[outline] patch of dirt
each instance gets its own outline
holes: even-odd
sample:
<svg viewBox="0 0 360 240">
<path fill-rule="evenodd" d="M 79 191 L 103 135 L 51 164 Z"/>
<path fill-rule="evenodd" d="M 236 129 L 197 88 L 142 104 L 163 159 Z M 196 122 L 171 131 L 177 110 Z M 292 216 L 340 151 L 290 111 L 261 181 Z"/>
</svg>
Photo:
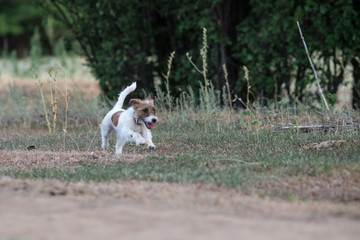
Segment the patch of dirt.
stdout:
<svg viewBox="0 0 360 240">
<path fill-rule="evenodd" d="M 247 189 L 248 193 L 252 194 L 256 193 L 265 196 L 269 195 L 276 196 L 292 195 L 296 199 L 306 199 L 314 201 L 321 200 L 325 200 L 331 202 L 344 202 L 342 203 L 356 202 L 360 203 L 360 172 L 352 171 L 346 166 L 342 166 L 342 171 L 334 175 L 316 176 L 286 176 L 279 180 L 265 181 L 260 185 L 256 183 L 251 184 Z M 46 168 L 59 169 L 65 167 L 79 166 L 83 164 L 89 165 L 94 164 L 111 164 L 120 162 L 123 163 L 134 163 L 146 160 L 146 155 L 142 154 L 123 154 L 119 157 L 112 152 L 105 153 L 100 150 L 89 152 L 70 151 L 72 152 L 60 152 L 33 150 L 32 151 L 20 150 L 11 151 L 5 150 L 0 150 L 0 166 L 2 169 L 13 168 L 15 167 L 20 170 L 36 168 Z M 204 165 L 209 168 L 213 167 L 214 162 L 204 162 Z M 256 165 L 256 162 L 251 164 Z"/>
<path fill-rule="evenodd" d="M 360 173 L 351 173 L 345 169 L 343 172 L 332 176 L 326 176 L 306 177 L 302 176 L 296 177 L 290 177 L 284 178 L 279 181 L 270 182 L 263 182 L 264 186 L 260 186 L 258 192 L 263 192 L 263 196 L 269 193 L 269 191 L 273 191 L 273 195 L 285 193 L 292 196 L 297 199 L 306 199 L 314 201 L 323 200 L 334 202 L 344 202 L 342 203 L 356 202 L 360 203 Z"/>
<path fill-rule="evenodd" d="M 254 196 L 247 196 L 236 190 L 227 190 L 208 185 L 187 185 L 164 183 L 136 182 L 137 181 L 102 183 L 65 183 L 54 181 L 15 180 L 4 176 L 0 181 L 0 237 L 26 239 L 138 239 L 298 239 L 357 239 L 360 233 L 360 204 L 336 204 L 321 202 L 286 202 L 272 199 L 264 199 Z"/>
<path fill-rule="evenodd" d="M 111 152 L 105 153 L 99 150 L 91 152 L 80 152 L 76 151 L 66 152 L 59 152 L 47 151 L 33 150 L 29 151 L 19 150 L 12 151 L 4 150 L 0 150 L 0 168 L 12 168 L 15 166 L 19 169 L 27 169 L 35 167 L 41 168 L 46 167 L 56 168 L 67 167 L 77 165 L 83 162 L 90 163 L 97 163 L 101 162 L 104 164 L 119 162 L 135 162 L 139 160 L 144 160 L 144 154 L 133 154 L 129 155 L 125 154 L 118 156 Z"/>
<path fill-rule="evenodd" d="M 90 99 L 94 97 L 94 96 L 98 96 L 101 92 L 99 85 L 99 83 L 96 79 L 92 78 L 72 78 L 67 81 L 67 83 L 65 79 L 58 78 L 57 81 L 57 86 L 61 91 L 65 91 L 67 85 L 70 94 L 73 98 L 80 90 L 85 99 Z M 9 93 L 9 85 L 14 86 L 21 90 L 26 88 L 26 91 L 30 97 L 39 96 L 39 87 L 34 79 L 21 78 L 9 77 L 0 77 L 0 94 Z M 43 85 L 42 87 L 45 98 L 46 97 L 50 96 L 50 85 L 46 77 L 45 79 L 41 79 Z"/>
</svg>

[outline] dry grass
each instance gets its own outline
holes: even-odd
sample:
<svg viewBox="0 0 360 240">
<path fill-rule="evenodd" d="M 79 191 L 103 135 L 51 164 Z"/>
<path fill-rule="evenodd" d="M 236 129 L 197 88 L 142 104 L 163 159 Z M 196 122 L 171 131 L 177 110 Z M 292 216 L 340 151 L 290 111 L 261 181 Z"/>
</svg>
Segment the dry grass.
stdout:
<svg viewBox="0 0 360 240">
<path fill-rule="evenodd" d="M 0 166 L 2 169 L 11 168 L 22 170 L 34 168 L 48 168 L 57 169 L 65 167 L 72 167 L 82 165 L 80 164 L 85 163 L 92 164 L 90 163 L 112 164 L 121 162 L 124 163 L 134 163 L 141 160 L 146 160 L 146 156 L 139 154 L 126 154 L 119 156 L 117 156 L 112 153 L 105 153 L 101 151 L 82 152 L 78 151 L 64 152 L 55 151 L 51 151 L 31 150 L 33 151 L 19 150 L 12 151 L 4 150 L 0 150 Z"/>
<path fill-rule="evenodd" d="M 213 186 L 235 188 L 246 194 L 297 199 L 323 200 L 349 202 L 359 202 L 359 191 L 360 175 L 355 171 L 360 168 L 356 155 L 359 144 L 358 129 L 336 127 L 326 131 L 309 132 L 305 134 L 295 128 L 293 131 L 278 131 L 284 126 L 312 125 L 317 124 L 343 126 L 360 124 L 359 112 L 347 111 L 330 116 L 315 111 L 308 106 L 296 105 L 292 106 L 279 104 L 275 109 L 264 108 L 254 104 L 247 110 L 237 110 L 231 111 L 221 108 L 220 104 L 208 105 L 203 108 L 195 106 L 158 114 L 159 122 L 153 133 L 157 150 L 153 152 L 130 144 L 126 146 L 126 155 L 117 158 L 111 151 L 107 154 L 99 151 L 100 142 L 98 126 L 107 109 L 94 97 L 100 93 L 98 83 L 92 78 L 88 79 L 74 76 L 69 83 L 71 100 L 70 105 L 68 133 L 63 138 L 61 124 L 51 137 L 44 127 L 44 117 L 36 107 L 39 94 L 35 79 L 0 77 L 1 93 L 11 97 L 4 108 L 11 112 L 0 112 L 2 124 L 0 143 L 0 165 L 4 175 L 14 176 L 22 178 L 55 178 L 67 181 L 107 181 L 135 179 L 140 180 L 190 183 L 206 183 Z M 27 94 L 21 93 L 12 97 L 7 87 L 8 83 L 15 84 L 15 89 L 26 89 Z M 50 96 L 50 88 L 48 82 L 44 79 L 44 96 Z M 59 76 L 57 84 L 60 89 L 65 89 L 65 81 Z M 25 150 L 34 144 L 34 151 Z M 10 114 L 15 108 L 18 113 Z M 63 118 L 61 110 L 58 117 Z M 67 142 L 63 144 L 65 137 Z"/>
<path fill-rule="evenodd" d="M 9 85 L 14 86 L 19 89 L 24 89 L 28 94 L 30 99 L 39 96 L 39 90 L 34 79 L 32 78 L 3 77 L 0 77 L 0 94 L 9 94 Z M 77 94 L 78 92 L 82 92 L 83 96 L 87 99 L 93 98 L 94 96 L 98 96 L 101 92 L 98 81 L 93 78 L 86 78 L 88 79 L 80 78 L 71 78 L 69 82 L 69 92 L 73 99 Z M 46 79 L 43 79 L 44 84 L 43 87 L 44 95 L 48 97 L 50 96 L 50 86 Z M 58 78 L 58 89 L 65 89 L 65 80 L 62 78 Z"/>
<path fill-rule="evenodd" d="M 283 178 L 277 181 L 269 182 L 262 182 L 254 192 L 264 197 L 269 195 L 270 191 L 272 196 L 280 196 L 284 194 L 288 196 L 289 199 L 299 199 L 315 201 L 344 202 L 346 203 L 351 202 L 355 202 L 359 203 L 360 199 L 360 173 L 351 173 L 348 171 L 344 171 L 344 173 L 338 174 L 331 176 L 317 176 L 319 177 L 306 178 L 302 176 L 289 177 Z M 273 170 L 277 172 L 277 169 Z"/>
</svg>

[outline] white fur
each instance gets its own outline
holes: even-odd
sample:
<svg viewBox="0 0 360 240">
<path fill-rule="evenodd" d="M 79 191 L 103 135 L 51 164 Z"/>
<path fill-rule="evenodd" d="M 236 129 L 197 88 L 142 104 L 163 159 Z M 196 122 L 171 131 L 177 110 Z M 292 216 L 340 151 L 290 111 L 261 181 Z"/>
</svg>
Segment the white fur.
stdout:
<svg viewBox="0 0 360 240">
<path fill-rule="evenodd" d="M 111 131 L 115 129 L 117 141 L 115 146 L 116 150 L 116 154 L 121 154 L 123 149 L 124 144 L 127 142 L 134 142 L 138 145 L 144 145 L 146 144 L 149 149 L 155 149 L 155 146 L 152 141 L 152 137 L 150 129 L 148 129 L 143 121 L 140 121 L 140 125 L 136 124 L 134 117 L 134 111 L 133 107 L 130 107 L 126 110 L 122 109 L 122 106 L 127 95 L 134 91 L 136 88 L 136 81 L 122 91 L 119 95 L 118 100 L 113 109 L 108 112 L 104 118 L 102 122 L 101 128 L 102 142 L 102 149 L 105 151 L 108 147 L 108 136 Z M 111 118 L 117 111 L 123 111 L 119 117 L 117 126 L 114 126 Z M 143 119 L 150 122 L 153 118 L 158 119 L 153 115 Z"/>
</svg>

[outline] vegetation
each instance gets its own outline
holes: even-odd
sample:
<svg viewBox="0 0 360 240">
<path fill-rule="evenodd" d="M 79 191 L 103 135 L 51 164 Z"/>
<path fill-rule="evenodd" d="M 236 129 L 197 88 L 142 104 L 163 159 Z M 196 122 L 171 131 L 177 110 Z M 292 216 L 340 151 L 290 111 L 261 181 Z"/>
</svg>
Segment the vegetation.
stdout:
<svg viewBox="0 0 360 240">
<path fill-rule="evenodd" d="M 290 199 L 325 199 L 337 201 L 355 201 L 359 193 L 357 188 L 360 177 L 360 140 L 358 130 L 352 129 L 335 128 L 326 133 L 322 131 L 303 133 L 299 131 L 281 130 L 271 127 L 277 120 L 269 120 L 266 116 L 274 117 L 274 113 L 263 114 L 251 111 L 250 115 L 246 111 L 235 114 L 236 128 L 228 121 L 229 113 L 222 113 L 222 118 L 191 116 L 194 120 L 190 121 L 178 115 L 162 115 L 159 123 L 153 131 L 154 141 L 158 148 L 153 152 L 130 143 L 126 145 L 123 156 L 119 158 L 115 157 L 113 147 L 115 139 L 113 137 L 110 152 L 104 155 L 100 150 L 100 136 L 95 125 L 72 126 L 68 131 L 66 147 L 63 143 L 63 138 L 60 133 L 51 136 L 22 128 L 22 134 L 18 134 L 15 129 L 1 130 L 7 138 L 0 141 L 0 149 L 15 151 L 6 153 L 0 151 L 2 157 L 0 174 L 17 178 L 56 179 L 63 181 L 89 181 L 94 182 L 128 180 L 162 181 L 184 183 L 205 183 L 225 187 L 238 188 L 247 193 Z M 285 119 L 293 114 L 285 111 L 280 114 Z M 36 148 L 34 154 L 26 150 L 31 145 Z M 313 191 L 314 186 L 321 187 L 321 191 Z M 329 142 L 329 145 L 320 146 L 321 142 Z M 292 115 L 293 119 L 301 117 Z"/>
<path fill-rule="evenodd" d="M 197 85 L 200 77 L 191 71 L 192 67 L 185 56 L 188 51 L 197 65 L 202 61 L 195 50 L 199 44 L 200 29 L 207 28 L 209 43 L 209 79 L 219 91 L 225 84 L 223 64 L 227 65 L 229 86 L 232 92 L 240 96 L 246 93 L 247 85 L 243 78 L 242 65 L 249 67 L 252 81 L 252 100 L 260 98 L 265 106 L 268 100 L 279 98 L 284 90 L 290 99 L 300 101 L 313 101 L 314 97 L 307 89 L 314 79 L 306 58 L 296 26 L 296 20 L 301 23 L 312 56 L 316 61 L 322 84 L 327 91 L 329 100 L 333 100 L 339 86 L 344 80 L 344 73 L 346 65 L 353 65 L 353 75 L 357 86 L 359 68 L 356 60 L 360 52 L 360 34 L 352 30 L 360 27 L 360 11 L 355 1 L 340 0 L 318 1 L 313 0 L 265 2 L 256 0 L 230 1 L 158 1 L 154 2 L 134 1 L 75 1 L 57 0 L 43 6 L 55 14 L 72 29 L 81 46 L 96 77 L 100 79 L 101 87 L 108 97 L 114 97 L 120 89 L 134 80 L 139 81 L 147 90 L 152 89 L 153 83 L 164 71 L 166 56 L 175 50 L 174 69 L 172 79 L 171 92 L 180 94 L 177 89 Z M 354 102 L 359 101 L 354 91 Z"/>
<path fill-rule="evenodd" d="M 39 95 L 11 84 L 0 96 L 0 175 L 20 178 L 57 179 L 64 181 L 94 181 L 139 180 L 214 184 L 222 187 L 237 188 L 244 192 L 264 196 L 278 196 L 289 199 L 327 199 L 337 201 L 359 201 L 360 164 L 359 111 L 348 109 L 323 114 L 321 108 L 308 103 L 312 99 L 307 90 L 313 79 L 295 22 L 299 18 L 308 44 L 316 63 L 328 97 L 335 93 L 339 83 L 344 80 L 344 65 L 358 63 L 358 33 L 348 33 L 346 29 L 358 24 L 356 5 L 351 1 L 329 1 L 320 6 L 312 1 L 282 1 L 271 4 L 255 1 L 175 1 L 171 4 L 166 1 L 147 2 L 139 1 L 82 1 L 52 0 L 39 3 L 65 22 L 79 42 L 90 67 L 100 81 L 101 88 L 111 98 L 87 95 L 88 86 L 78 89 L 69 87 L 68 78 L 75 79 L 79 83 L 77 72 L 81 65 L 81 58 L 65 56 L 49 67 L 50 58 L 43 58 L 41 32 L 34 32 L 30 46 L 31 58 L 19 61 L 15 58 L 5 59 L 0 70 L 22 77 L 24 72 L 19 62 L 32 68 L 33 83 L 38 85 Z M 99 124 L 112 103 L 111 99 L 122 87 L 135 80 L 139 82 L 145 96 L 152 88 L 160 119 L 153 131 L 156 150 L 152 151 L 128 143 L 124 150 L 125 156 L 116 157 L 111 148 L 109 153 L 100 152 Z M 336 21 L 345 31 L 328 29 L 334 24 L 332 16 L 344 14 L 349 17 Z M 302 130 L 300 125 L 325 125 L 321 128 Z M 280 100 L 283 90 L 292 101 Z M 234 103 L 241 103 L 245 109 L 234 108 Z M 68 53 L 63 47 L 57 56 Z M 330 16 L 329 25 L 321 25 Z M 345 8 L 334 8 L 342 3 Z M 355 66 L 353 74 L 357 74 Z"/>
<path fill-rule="evenodd" d="M 113 148 L 115 139 L 111 139 L 110 151 L 105 154 L 100 149 L 99 123 L 109 108 L 96 99 L 85 100 L 79 92 L 75 97 L 70 91 L 72 98 L 68 109 L 64 108 L 66 103 L 59 95 L 58 103 L 60 108 L 57 118 L 57 125 L 53 127 L 52 135 L 47 132 L 48 123 L 45 119 L 39 95 L 31 98 L 32 104 L 28 104 L 27 93 L 16 88 L 10 88 L 11 92 L 2 95 L 7 101 L 0 113 L 1 138 L 0 143 L 0 175 L 18 178 L 49 179 L 57 179 L 63 181 L 87 181 L 96 182 L 126 180 L 164 181 L 169 182 L 213 184 L 222 187 L 239 189 L 245 193 L 289 199 L 325 199 L 333 201 L 357 201 L 359 195 L 358 186 L 360 179 L 360 142 L 358 124 L 360 120 L 359 113 L 351 111 L 334 114 L 330 117 L 316 112 L 305 105 L 299 104 L 279 103 L 278 108 L 263 108 L 256 104 L 252 105 L 246 110 L 233 110 L 229 103 L 222 107 L 219 92 L 209 85 L 207 89 L 208 99 L 205 99 L 205 86 L 201 86 L 198 93 L 202 98 L 198 100 L 191 87 L 177 98 L 158 89 L 155 99 L 159 110 L 159 121 L 153 130 L 154 142 L 158 147 L 154 152 L 128 143 L 124 150 L 125 156 L 115 157 Z M 301 131 L 297 125 L 314 124 L 333 125 L 332 127 L 306 132 Z M 171 110 L 166 103 L 168 97 L 174 100 L 175 104 Z M 285 125 L 294 127 L 293 131 L 281 129 Z M 227 96 L 222 101 L 227 102 Z"/>
<path fill-rule="evenodd" d="M 39 25 L 41 21 L 41 9 L 35 5 L 30 5 L 26 1 L 18 0 L 10 1 L 12 0 L 1 0 L 0 3 L 2 7 L 0 11 L 0 41 L 2 44 L 2 52 L 4 56 L 8 56 L 9 50 L 14 49 L 18 57 L 20 58 L 24 56 L 25 48 L 28 44 L 31 36 L 34 32 L 34 25 Z"/>
<path fill-rule="evenodd" d="M 71 33 L 61 22 L 57 21 L 50 15 L 45 12 L 40 6 L 29 0 L 0 0 L 1 7 L 0 12 L 0 54 L 5 59 L 12 58 L 21 59 L 25 59 L 29 57 L 34 61 L 45 56 L 54 55 L 61 59 L 63 58 L 66 52 L 79 53 L 77 43 L 75 42 Z"/>
</svg>

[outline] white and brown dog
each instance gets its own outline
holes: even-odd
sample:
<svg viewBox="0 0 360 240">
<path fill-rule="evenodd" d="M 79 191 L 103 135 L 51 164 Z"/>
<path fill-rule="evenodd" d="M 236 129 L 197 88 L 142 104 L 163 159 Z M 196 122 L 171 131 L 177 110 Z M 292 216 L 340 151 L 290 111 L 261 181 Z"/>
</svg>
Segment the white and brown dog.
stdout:
<svg viewBox="0 0 360 240">
<path fill-rule="evenodd" d="M 134 82 L 120 93 L 117 102 L 111 111 L 107 113 L 102 122 L 101 128 L 102 142 L 102 149 L 106 150 L 108 146 L 108 135 L 114 128 L 117 138 L 115 147 L 116 149 L 116 154 L 121 154 L 123 147 L 126 142 L 134 142 L 138 145 L 147 145 L 147 148 L 151 149 L 155 149 L 155 146 L 152 141 L 152 135 L 150 129 L 154 128 L 154 124 L 157 120 L 155 113 L 154 101 L 149 97 L 144 100 L 136 99 L 131 99 L 130 102 L 131 107 L 126 110 L 122 109 L 125 97 L 136 89 L 136 82 Z"/>
</svg>

